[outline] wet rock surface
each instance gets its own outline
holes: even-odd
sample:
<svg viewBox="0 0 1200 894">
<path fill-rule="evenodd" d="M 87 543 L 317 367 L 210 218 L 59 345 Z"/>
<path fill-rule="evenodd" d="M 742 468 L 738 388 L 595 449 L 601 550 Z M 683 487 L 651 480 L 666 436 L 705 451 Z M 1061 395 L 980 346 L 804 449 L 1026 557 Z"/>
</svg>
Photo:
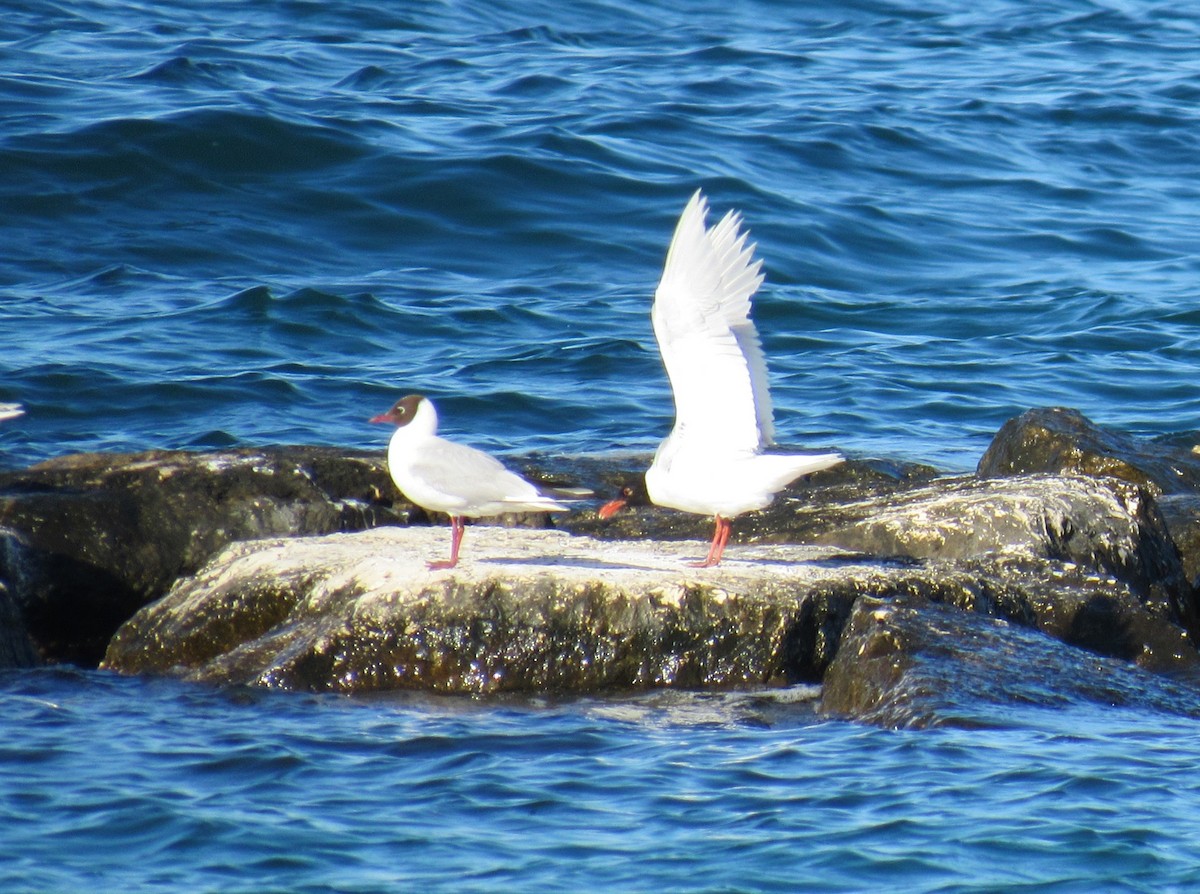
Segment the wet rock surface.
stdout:
<svg viewBox="0 0 1200 894">
<path fill-rule="evenodd" d="M 168 673 L 215 682 L 355 692 L 396 687 L 474 693 L 671 687 L 724 688 L 827 681 L 827 710 L 880 718 L 901 716 L 876 709 L 889 700 L 916 707 L 922 688 L 908 685 L 918 670 L 896 677 L 899 694 L 887 695 L 881 665 L 851 660 L 841 650 L 857 633 L 849 619 L 871 598 L 904 608 L 922 625 L 936 612 L 965 618 L 946 639 L 965 655 L 990 642 L 976 625 L 987 619 L 1022 648 L 1059 650 L 1064 662 L 1102 660 L 1191 679 L 1197 664 L 1197 571 L 1200 567 L 1200 492 L 1190 491 L 1191 435 L 1148 442 L 1099 429 L 1073 411 L 1037 409 L 1005 424 L 975 475 L 943 476 L 923 465 L 859 459 L 795 483 L 766 511 L 736 519 L 727 562 L 715 570 L 686 568 L 704 553 L 712 521 L 642 504 L 602 523 L 593 509 L 625 487 L 637 492 L 648 457 L 525 457 L 509 465 L 545 485 L 591 488 L 596 494 L 567 514 L 516 516 L 469 528 L 460 568 L 432 575 L 423 562 L 445 554 L 449 531 L 394 492 L 381 453 L 312 448 L 67 457 L 24 471 L 0 474 L 0 579 L 16 612 L 11 628 L 48 659 L 104 664 L 122 672 Z M 931 651 L 915 634 L 900 651 L 920 659 Z M 879 698 L 838 695 L 873 689 Z"/>
<path fill-rule="evenodd" d="M 382 505 L 380 491 L 391 488 L 382 457 L 321 448 L 279 448 L 198 453 L 158 451 L 127 455 L 91 454 L 65 456 L 22 471 L 0 473 L 0 579 L 5 581 L 43 655 L 49 659 L 95 665 L 116 628 L 141 606 L 161 596 L 179 576 L 195 572 L 216 550 L 233 541 L 273 535 L 304 536 L 405 521 L 412 517 L 411 507 Z"/>
<path fill-rule="evenodd" d="M 429 572 L 424 560 L 444 549 L 445 532 L 430 528 L 384 529 L 350 535 L 236 544 L 121 628 L 109 648 L 104 665 L 120 672 L 176 673 L 192 679 L 299 689 L 356 692 L 404 687 L 454 693 L 569 692 L 652 687 L 715 688 L 820 680 L 833 657 L 852 607 L 863 596 L 921 598 L 972 612 L 993 613 L 1078 636 L 1090 606 L 1104 600 L 1111 615 L 1125 613 L 1129 623 L 1110 625 L 1119 632 L 1089 645 L 1157 666 L 1187 665 L 1194 658 L 1181 628 L 1146 609 L 1123 583 L 1082 575 L 1039 587 L 1025 565 L 894 562 L 822 547 L 779 545 L 741 547 L 717 569 L 691 569 L 684 563 L 702 551 L 702 544 L 602 542 L 561 532 L 477 527 L 468 532 L 470 553 L 454 571 Z M 1046 600 L 1050 593 L 1071 589 L 1077 598 L 1069 607 Z"/>
<path fill-rule="evenodd" d="M 427 528 L 390 529 L 296 541 L 269 541 L 233 545 L 196 577 L 181 582 L 167 597 L 138 613 L 114 638 L 103 664 L 124 672 L 174 672 L 190 678 L 302 689 L 356 691 L 405 687 L 459 693 L 530 691 L 574 692 L 633 687 L 732 687 L 819 677 L 837 642 L 822 632 L 840 630 L 854 600 L 863 593 L 884 593 L 915 571 L 846 561 L 829 551 L 797 546 L 756 547 L 719 569 L 700 572 L 684 565 L 699 545 L 602 542 L 554 531 L 474 527 L 467 532 L 467 556 L 454 571 L 427 571 L 424 560 L 444 551 L 446 531 Z"/>
<path fill-rule="evenodd" d="M 1127 663 L 1080 650 L 1063 648 L 1060 642 L 1040 632 L 981 614 L 958 611 L 918 599 L 881 600 L 868 597 L 857 601 L 838 653 L 825 676 L 821 699 L 821 711 L 890 727 L 962 726 L 1003 726 L 1005 713 L 1015 705 L 1062 709 L 1084 702 L 1147 709 L 1200 718 L 1200 691 L 1193 673 L 1182 679 L 1149 673 Z"/>
<path fill-rule="evenodd" d="M 1037 408 L 1025 412 L 1004 423 L 978 463 L 977 474 L 982 477 L 1044 473 L 1115 477 L 1144 487 L 1155 495 L 1200 492 L 1200 454 L 1193 449 L 1200 443 L 1200 433 L 1183 433 L 1156 439 L 1138 439 L 1126 433 L 1101 428 L 1073 408 Z"/>
<path fill-rule="evenodd" d="M 177 578 L 197 572 L 204 562 L 229 543 L 275 536 L 308 536 L 394 525 L 445 523 L 445 516 L 431 515 L 403 499 L 388 476 L 383 452 L 314 447 L 277 447 L 208 452 L 152 451 L 135 454 L 80 454 L 61 457 L 22 471 L 0 472 L 0 582 L 5 582 L 41 655 L 47 660 L 96 665 L 115 630 L 141 606 L 161 597 Z M 621 482 L 639 476 L 640 458 L 554 458 L 535 456 L 512 463 L 515 469 L 548 486 L 587 487 L 603 497 L 617 493 Z M 609 525 L 596 525 L 594 512 L 551 517 L 544 514 L 514 514 L 493 520 L 508 525 L 540 528 L 557 524 L 575 531 L 573 520 L 581 517 L 580 530 L 599 527 L 614 538 L 637 537 L 638 516 L 630 514 Z M 676 538 L 689 537 L 704 520 L 675 513 L 662 513 L 656 529 Z"/>
<path fill-rule="evenodd" d="M 20 611 L 4 583 L 0 581 L 0 669 L 9 668 L 32 667 L 38 665 L 39 659 L 33 641 L 29 634 Z"/>
<path fill-rule="evenodd" d="M 1180 552 L 1184 575 L 1195 587 L 1200 586 L 1200 494 L 1161 495 L 1156 501 L 1172 540 Z"/>
</svg>

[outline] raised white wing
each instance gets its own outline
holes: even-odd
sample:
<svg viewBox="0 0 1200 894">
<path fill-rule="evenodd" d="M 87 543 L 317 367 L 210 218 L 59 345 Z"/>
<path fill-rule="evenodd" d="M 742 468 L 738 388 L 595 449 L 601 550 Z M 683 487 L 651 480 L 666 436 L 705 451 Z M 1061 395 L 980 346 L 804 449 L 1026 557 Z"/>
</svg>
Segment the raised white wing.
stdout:
<svg viewBox="0 0 1200 894">
<path fill-rule="evenodd" d="M 714 451 L 753 452 L 773 442 L 773 419 L 764 357 L 758 334 L 750 318 L 751 298 L 762 282 L 761 261 L 753 261 L 754 245 L 745 246 L 748 234 L 740 230 L 741 217 L 732 211 L 711 229 L 706 229 L 707 201 L 698 190 L 684 209 L 674 233 L 652 309 L 652 323 L 672 388 L 677 415 L 672 440 L 702 440 Z"/>
</svg>

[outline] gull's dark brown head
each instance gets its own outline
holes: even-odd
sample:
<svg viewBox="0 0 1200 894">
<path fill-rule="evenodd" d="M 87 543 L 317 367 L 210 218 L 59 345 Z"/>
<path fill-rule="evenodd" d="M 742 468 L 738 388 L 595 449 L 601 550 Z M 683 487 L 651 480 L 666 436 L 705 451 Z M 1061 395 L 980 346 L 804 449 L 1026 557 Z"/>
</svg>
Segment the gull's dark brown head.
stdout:
<svg viewBox="0 0 1200 894">
<path fill-rule="evenodd" d="M 627 505 L 631 504 L 635 505 L 644 504 L 648 501 L 644 494 L 644 490 L 629 485 L 621 487 L 619 494 L 616 498 L 606 503 L 600 507 L 597 513 L 600 519 L 607 519 L 611 517 Z"/>
<path fill-rule="evenodd" d="M 421 395 L 407 395 L 396 402 L 389 411 L 372 417 L 368 422 L 375 423 L 390 423 L 398 427 L 402 427 L 408 424 L 415 418 L 419 405 L 427 399 Z"/>
</svg>

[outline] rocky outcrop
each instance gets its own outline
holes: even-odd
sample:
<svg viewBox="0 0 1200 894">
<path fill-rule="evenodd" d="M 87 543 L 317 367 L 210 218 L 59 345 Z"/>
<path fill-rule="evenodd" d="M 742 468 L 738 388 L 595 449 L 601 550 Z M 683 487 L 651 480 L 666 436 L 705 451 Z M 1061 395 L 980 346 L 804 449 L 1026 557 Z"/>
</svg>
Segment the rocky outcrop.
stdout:
<svg viewBox="0 0 1200 894">
<path fill-rule="evenodd" d="M 1147 526 L 1154 524 L 1126 484 L 1042 477 L 993 483 L 992 508 L 1023 519 L 975 532 L 972 550 L 957 546 L 951 555 L 896 560 L 894 536 L 878 551 L 772 545 L 736 546 L 718 569 L 690 570 L 682 559 L 699 557 L 701 543 L 608 543 L 554 531 L 482 530 L 469 534 L 468 557 L 453 571 L 430 573 L 423 561 L 444 551 L 446 533 L 431 529 L 383 530 L 349 536 L 236 544 L 121 628 L 108 650 L 104 665 L 123 672 L 177 673 L 190 678 L 302 689 L 356 691 L 384 688 L 421 688 L 442 692 L 569 691 L 656 686 L 711 687 L 819 680 L 832 659 L 853 604 L 862 597 L 915 597 L 1036 627 L 1070 642 L 1158 669 L 1192 667 L 1198 657 L 1173 608 L 1178 566 L 1158 561 Z M 931 491 L 892 508 L 884 500 L 861 510 L 866 532 L 856 546 L 876 542 L 877 530 L 902 530 L 915 543 L 943 543 L 949 495 Z M 986 489 L 972 485 L 965 502 L 988 518 Z M 1080 538 L 1068 560 L 1061 555 L 1064 529 Z M 1075 559 L 1098 556 L 1096 565 L 1083 571 Z"/>
<path fill-rule="evenodd" d="M 1200 688 L 1195 683 L 1146 672 L 1131 664 L 1063 646 L 1043 633 L 983 614 L 958 611 L 919 599 L 881 600 L 869 597 L 857 601 L 837 655 L 825 675 L 820 707 L 824 712 L 890 727 L 961 726 L 1002 726 L 1013 705 L 1061 709 L 1083 702 L 1148 709 L 1200 718 Z"/>
<path fill-rule="evenodd" d="M 1027 411 L 1005 423 L 996 435 L 978 464 L 977 473 L 981 478 L 1036 473 L 1074 474 L 1092 477 L 1114 477 L 1145 487 L 1152 495 L 1200 493 L 1200 455 L 1194 449 L 1200 442 L 1200 434 L 1186 433 L 1156 440 L 1138 439 L 1128 434 L 1099 427 L 1076 410 L 1065 408 L 1040 408 Z"/>
<path fill-rule="evenodd" d="M 1145 612 L 1197 634 L 1197 594 L 1155 501 L 1143 489 L 1119 479 L 1048 475 L 1031 475 L 1004 479 L 958 478 L 873 480 L 866 486 L 835 481 L 824 487 L 787 492 L 767 511 L 781 515 L 769 530 L 759 529 L 763 519 L 753 516 L 735 522 L 735 538 L 748 542 L 787 541 L 824 544 L 878 558 L 960 563 L 964 569 L 979 566 L 980 581 L 991 580 L 987 611 L 1041 627 L 1067 642 L 1126 658 L 1141 652 L 1141 635 L 1151 636 L 1133 616 Z M 1100 589 L 1086 597 L 1064 583 L 1079 574 L 1119 584 L 1118 592 Z M 653 526 L 665 509 L 636 508 L 637 528 L 662 536 Z M 1037 599 L 1008 600 L 1009 587 L 993 583 L 1024 578 L 1020 592 L 1043 591 Z M 594 531 L 598 524 L 585 516 L 572 524 Z M 1137 614 L 1116 605 L 1132 599 L 1139 607 Z M 708 536 L 703 527 L 693 535 Z M 1121 624 L 1107 625 L 1105 617 Z"/>
<path fill-rule="evenodd" d="M 1200 432 L 1183 432 L 1152 439 L 1137 438 L 1126 433 L 1101 428 L 1074 409 L 1038 407 L 1011 419 L 999 430 L 978 464 L 977 475 L 984 478 L 1041 473 L 1115 478 L 1140 486 L 1153 498 L 1182 556 L 1185 577 L 1200 586 Z"/>
<path fill-rule="evenodd" d="M 134 454 L 84 454 L 62 457 L 22 471 L 0 473 L 0 581 L 5 581 L 39 650 L 47 660 L 96 665 L 114 631 L 140 607 L 161 597 L 179 577 L 195 573 L 209 558 L 229 543 L 275 536 L 310 536 L 390 525 L 445 523 L 407 502 L 389 480 L 383 453 L 312 447 L 280 447 L 212 452 L 156 451 Z M 640 459 L 532 458 L 516 466 L 522 473 L 549 486 L 585 486 L 601 494 L 615 494 L 623 481 L 634 480 Z M 581 530 L 596 522 L 594 512 L 551 518 L 543 514 L 515 514 L 494 520 L 509 525 L 542 527 L 582 519 Z M 672 537 L 688 536 L 703 519 L 665 512 L 655 530 Z M 847 476 L 872 482 L 901 480 L 888 464 L 857 464 Z M 609 536 L 636 536 L 637 514 L 631 513 L 602 528 Z"/>
<path fill-rule="evenodd" d="M 734 687 L 818 675 L 830 658 L 837 638 L 821 636 L 821 629 L 839 630 L 860 593 L 888 591 L 895 577 L 868 563 L 849 568 L 826 552 L 804 547 L 763 547 L 714 573 L 693 573 L 681 564 L 695 545 L 607 543 L 554 531 L 490 528 L 469 530 L 466 556 L 454 572 L 428 572 L 424 560 L 445 551 L 446 531 L 426 528 L 388 528 L 359 534 L 232 545 L 199 575 L 181 582 L 166 598 L 138 613 L 114 638 L 103 665 L 124 672 L 178 673 L 189 678 L 291 688 L 350 692 L 402 688 L 462 693 L 517 691 L 576 692 L 629 687 Z"/>
<path fill-rule="evenodd" d="M 408 687 L 442 692 L 587 691 L 651 687 L 722 688 L 826 681 L 826 710 L 901 724 L 928 674 L 950 680 L 978 647 L 991 660 L 1041 667 L 1038 649 L 1058 651 L 1062 667 L 1113 666 L 1191 679 L 1198 669 L 1196 580 L 1200 562 L 1200 491 L 1190 491 L 1188 437 L 1148 442 L 1100 430 L 1069 410 L 1032 411 L 1004 426 L 975 476 L 946 477 L 919 465 L 857 460 L 797 482 L 766 511 L 737 519 L 726 561 L 718 569 L 690 569 L 684 559 L 702 556 L 712 521 L 642 504 L 602 522 L 593 508 L 623 487 L 638 491 L 647 458 L 530 458 L 513 466 L 544 484 L 592 488 L 598 497 L 566 514 L 504 518 L 511 529 L 477 526 L 469 530 L 460 568 L 433 574 L 423 561 L 445 555 L 449 532 L 396 494 L 379 454 L 312 448 L 70 457 L 0 477 L 0 580 L 13 600 L 14 662 L 27 659 L 29 638 L 49 659 L 96 663 L 127 673 L 168 673 L 199 680 L 346 692 Z M 954 712 L 941 704 L 922 723 Z"/>
<path fill-rule="evenodd" d="M 275 535 L 302 536 L 408 521 L 412 507 L 383 505 L 380 497 L 392 489 L 381 456 L 317 448 L 282 448 L 197 454 L 159 451 L 128 455 L 90 454 L 67 456 L 22 471 L 0 474 L 0 580 L 5 580 L 41 652 L 49 659 L 95 665 L 114 631 L 141 606 L 163 595 L 179 576 L 194 573 L 211 555 L 232 541 Z"/>
</svg>

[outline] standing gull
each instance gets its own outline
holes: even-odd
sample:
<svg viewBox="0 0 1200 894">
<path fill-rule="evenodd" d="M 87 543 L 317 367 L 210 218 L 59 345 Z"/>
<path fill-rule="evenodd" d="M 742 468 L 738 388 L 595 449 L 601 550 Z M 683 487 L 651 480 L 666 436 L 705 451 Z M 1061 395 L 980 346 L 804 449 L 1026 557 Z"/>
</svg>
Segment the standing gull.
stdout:
<svg viewBox="0 0 1200 894">
<path fill-rule="evenodd" d="M 746 246 L 748 233 L 740 229 L 741 216 L 731 210 L 713 228 L 706 228 L 707 202 L 698 190 L 685 207 L 674 233 L 652 307 L 653 328 L 672 389 L 676 413 L 674 428 L 660 445 L 645 478 L 647 491 L 654 504 L 715 517 L 714 535 L 706 558 L 695 567 L 717 566 L 729 539 L 732 517 L 770 505 L 775 493 L 802 475 L 834 466 L 844 460 L 839 454 L 789 455 L 762 453 L 773 442 L 774 426 L 764 355 L 751 315 L 751 298 L 761 284 L 761 260 L 753 260 L 755 245 Z M 625 495 L 602 506 L 600 516 L 606 519 L 627 503 Z"/>
<path fill-rule="evenodd" d="M 567 506 L 541 493 L 536 486 L 507 469 L 492 456 L 469 446 L 458 444 L 437 436 L 437 414 L 432 401 L 420 395 L 410 395 L 401 399 L 388 411 L 369 419 L 373 423 L 391 423 L 397 427 L 390 440 L 387 458 L 389 473 L 397 486 L 409 500 L 427 510 L 448 513 L 452 528 L 450 560 L 427 562 L 430 571 L 456 567 L 464 531 L 464 517 L 476 518 L 510 512 L 541 511 L 566 511 Z"/>
</svg>

